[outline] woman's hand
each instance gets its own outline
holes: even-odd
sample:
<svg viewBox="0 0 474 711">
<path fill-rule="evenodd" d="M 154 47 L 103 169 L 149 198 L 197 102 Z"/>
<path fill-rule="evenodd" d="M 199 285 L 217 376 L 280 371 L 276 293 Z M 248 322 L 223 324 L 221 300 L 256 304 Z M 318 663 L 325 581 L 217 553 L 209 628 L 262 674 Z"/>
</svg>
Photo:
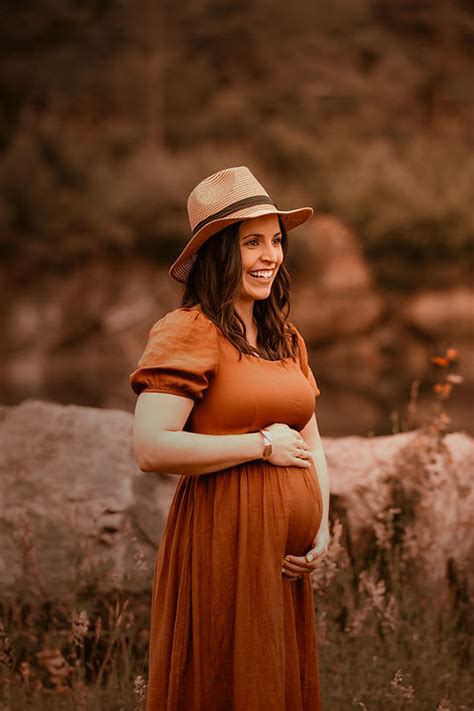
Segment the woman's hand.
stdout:
<svg viewBox="0 0 474 711">
<path fill-rule="evenodd" d="M 309 468 L 313 462 L 311 449 L 299 432 L 282 423 L 277 423 L 264 428 L 271 434 L 273 443 L 273 452 L 267 461 L 276 466 L 294 466 L 304 468 Z"/>
<path fill-rule="evenodd" d="M 319 561 L 327 552 L 329 544 L 330 538 L 329 528 L 328 524 L 324 524 L 320 528 L 314 541 L 312 549 L 304 556 L 286 555 L 282 565 L 282 574 L 293 580 L 299 578 L 303 575 L 308 575 L 312 573 L 318 565 Z"/>
</svg>

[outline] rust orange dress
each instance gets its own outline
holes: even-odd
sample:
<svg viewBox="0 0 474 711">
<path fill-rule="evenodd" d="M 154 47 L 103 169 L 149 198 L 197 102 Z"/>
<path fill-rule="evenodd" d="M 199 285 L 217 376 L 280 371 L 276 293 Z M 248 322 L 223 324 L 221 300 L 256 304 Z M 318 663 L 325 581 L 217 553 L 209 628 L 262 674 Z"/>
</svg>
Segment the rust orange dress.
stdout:
<svg viewBox="0 0 474 711">
<path fill-rule="evenodd" d="M 285 554 L 304 555 L 310 549 L 322 519 L 322 495 L 314 468 L 278 467 L 259 459 L 204 475 L 180 475 L 156 559 L 152 596 L 147 711 L 318 711 L 320 707 L 319 674 L 315 616 L 311 580 L 307 575 L 294 581 L 282 574 L 281 565 Z M 318 388 L 308 363 L 304 340 L 298 332 L 299 360 L 270 361 L 253 355 L 241 354 L 197 306 L 172 310 L 152 327 L 144 353 L 129 380 L 135 392 L 163 392 L 194 399 L 195 403 L 184 429 L 190 432 L 218 435 L 254 432 L 273 423 L 284 423 L 300 431 L 313 415 Z"/>
</svg>

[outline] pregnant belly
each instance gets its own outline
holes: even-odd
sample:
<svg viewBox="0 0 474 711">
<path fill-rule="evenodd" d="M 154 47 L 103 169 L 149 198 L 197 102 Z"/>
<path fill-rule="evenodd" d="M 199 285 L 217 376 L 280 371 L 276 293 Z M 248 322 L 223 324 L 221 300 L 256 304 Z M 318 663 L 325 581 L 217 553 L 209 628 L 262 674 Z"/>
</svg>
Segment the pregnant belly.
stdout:
<svg viewBox="0 0 474 711">
<path fill-rule="evenodd" d="M 320 525 L 322 517 L 322 495 L 314 469 L 286 468 L 279 471 L 286 504 L 287 532 L 285 546 L 285 554 L 304 555 L 311 547 Z"/>
<path fill-rule="evenodd" d="M 240 465 L 208 475 L 182 477 L 178 485 L 172 511 L 180 521 L 192 517 L 193 524 L 192 545 L 207 550 L 209 570 L 228 565 L 228 561 L 239 559 L 240 552 L 244 552 L 248 571 L 255 565 L 257 571 L 263 570 L 262 561 L 271 560 L 275 562 L 275 570 L 280 571 L 280 563 L 284 554 L 303 555 L 311 548 L 322 519 L 322 496 L 314 466 L 308 469 L 293 467 L 277 467 L 263 461 Z M 211 550 L 216 551 L 216 545 L 221 546 L 223 558 L 216 554 L 210 555 Z"/>
</svg>

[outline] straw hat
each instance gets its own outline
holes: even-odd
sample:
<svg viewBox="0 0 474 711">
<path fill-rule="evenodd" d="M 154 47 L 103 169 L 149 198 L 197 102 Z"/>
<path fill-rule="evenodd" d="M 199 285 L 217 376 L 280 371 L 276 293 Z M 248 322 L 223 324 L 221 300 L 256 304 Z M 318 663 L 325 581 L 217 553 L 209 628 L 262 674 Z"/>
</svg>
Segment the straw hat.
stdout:
<svg viewBox="0 0 474 711">
<path fill-rule="evenodd" d="M 240 166 L 222 170 L 206 178 L 195 187 L 188 197 L 187 208 L 192 237 L 171 267 L 168 273 L 176 280 L 185 284 L 197 256 L 197 251 L 205 241 L 225 227 L 241 220 L 271 214 L 280 215 L 287 231 L 300 225 L 312 216 L 313 210 L 310 206 L 288 211 L 279 210 L 273 200 L 247 167 Z"/>
</svg>

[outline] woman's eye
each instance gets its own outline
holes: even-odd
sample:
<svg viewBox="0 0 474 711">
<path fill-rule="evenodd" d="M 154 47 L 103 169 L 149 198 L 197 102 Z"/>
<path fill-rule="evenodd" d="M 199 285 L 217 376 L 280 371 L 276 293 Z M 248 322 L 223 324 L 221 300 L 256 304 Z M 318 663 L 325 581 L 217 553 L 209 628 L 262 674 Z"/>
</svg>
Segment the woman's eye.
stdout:
<svg viewBox="0 0 474 711">
<path fill-rule="evenodd" d="M 245 246 L 249 246 L 258 245 L 258 240 L 256 239 L 252 239 L 245 243 Z M 281 237 L 277 237 L 273 239 L 273 243 L 280 244 L 282 243 L 282 239 Z"/>
</svg>

